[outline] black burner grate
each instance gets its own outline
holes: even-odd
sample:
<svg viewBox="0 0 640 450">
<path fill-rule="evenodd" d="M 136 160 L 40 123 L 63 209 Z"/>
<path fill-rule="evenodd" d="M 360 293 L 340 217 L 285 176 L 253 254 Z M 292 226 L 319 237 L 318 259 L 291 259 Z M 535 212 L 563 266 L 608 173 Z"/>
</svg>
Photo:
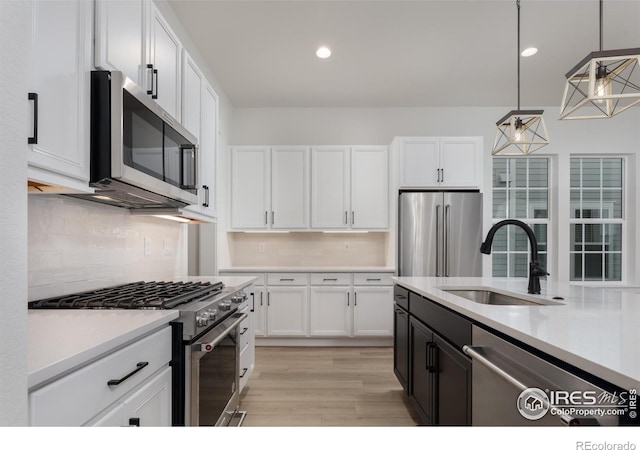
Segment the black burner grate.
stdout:
<svg viewBox="0 0 640 450">
<path fill-rule="evenodd" d="M 29 309 L 173 309 L 179 305 L 210 296 L 221 291 L 225 287 L 222 282 L 213 283 L 207 282 L 144 282 L 140 281 L 117 286 L 30 302 Z"/>
</svg>

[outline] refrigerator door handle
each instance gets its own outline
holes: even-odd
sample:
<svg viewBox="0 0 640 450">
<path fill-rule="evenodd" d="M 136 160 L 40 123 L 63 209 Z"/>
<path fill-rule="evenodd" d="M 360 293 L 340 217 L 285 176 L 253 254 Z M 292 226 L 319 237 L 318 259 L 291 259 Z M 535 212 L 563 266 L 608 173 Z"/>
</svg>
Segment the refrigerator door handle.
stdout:
<svg viewBox="0 0 640 450">
<path fill-rule="evenodd" d="M 436 257 L 436 276 L 438 277 L 442 276 L 440 269 L 440 261 L 441 257 L 440 252 L 441 245 L 440 232 L 440 209 L 441 205 L 436 205 L 435 210 L 435 215 L 436 225 L 435 223 L 436 231 L 435 235 L 436 253 L 435 251 Z"/>
<path fill-rule="evenodd" d="M 449 255 L 450 245 L 450 238 L 451 232 L 450 228 L 451 224 L 450 219 L 450 213 L 451 205 L 449 204 L 445 205 L 444 223 L 444 263 L 445 277 L 450 277 L 450 259 Z"/>
</svg>

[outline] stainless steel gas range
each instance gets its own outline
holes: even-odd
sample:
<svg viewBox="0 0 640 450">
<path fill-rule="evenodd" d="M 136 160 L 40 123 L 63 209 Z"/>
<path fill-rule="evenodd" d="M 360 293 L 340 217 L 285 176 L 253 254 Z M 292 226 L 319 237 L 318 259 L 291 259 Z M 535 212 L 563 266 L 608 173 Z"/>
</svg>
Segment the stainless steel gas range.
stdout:
<svg viewBox="0 0 640 450">
<path fill-rule="evenodd" d="M 221 282 L 191 281 L 175 282 L 137 282 L 91 291 L 30 302 L 29 309 L 173 309 L 179 311 L 179 318 L 171 323 L 173 332 L 172 378 L 172 425 L 177 426 L 217 426 L 240 425 L 245 415 L 239 410 L 239 325 L 250 313 L 248 296 L 244 289 L 228 288 Z"/>
</svg>

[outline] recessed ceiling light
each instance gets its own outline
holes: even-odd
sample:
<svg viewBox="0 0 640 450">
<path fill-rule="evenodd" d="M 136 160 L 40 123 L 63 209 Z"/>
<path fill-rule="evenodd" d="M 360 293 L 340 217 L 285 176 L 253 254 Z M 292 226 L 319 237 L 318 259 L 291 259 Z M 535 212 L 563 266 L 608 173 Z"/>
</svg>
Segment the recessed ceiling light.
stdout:
<svg viewBox="0 0 640 450">
<path fill-rule="evenodd" d="M 324 59 L 328 58 L 331 54 L 331 50 L 327 47 L 326 46 L 322 46 L 318 48 L 316 52 L 317 57 Z"/>
<path fill-rule="evenodd" d="M 521 56 L 526 57 L 532 56 L 536 54 L 538 51 L 538 49 L 534 47 L 531 47 L 527 48 L 521 52 Z"/>
</svg>

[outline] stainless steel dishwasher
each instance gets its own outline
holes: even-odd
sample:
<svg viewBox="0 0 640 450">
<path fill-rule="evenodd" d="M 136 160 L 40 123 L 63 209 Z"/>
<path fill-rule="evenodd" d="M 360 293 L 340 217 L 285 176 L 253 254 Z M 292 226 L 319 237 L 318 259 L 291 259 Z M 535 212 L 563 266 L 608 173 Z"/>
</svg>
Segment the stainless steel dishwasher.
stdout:
<svg viewBox="0 0 640 450">
<path fill-rule="evenodd" d="M 606 390 L 515 345 L 477 326 L 473 326 L 472 335 L 473 346 L 464 346 L 463 351 L 472 358 L 472 422 L 474 426 L 550 426 L 573 425 L 618 425 L 629 417 L 629 398 L 634 392 Z"/>
</svg>

